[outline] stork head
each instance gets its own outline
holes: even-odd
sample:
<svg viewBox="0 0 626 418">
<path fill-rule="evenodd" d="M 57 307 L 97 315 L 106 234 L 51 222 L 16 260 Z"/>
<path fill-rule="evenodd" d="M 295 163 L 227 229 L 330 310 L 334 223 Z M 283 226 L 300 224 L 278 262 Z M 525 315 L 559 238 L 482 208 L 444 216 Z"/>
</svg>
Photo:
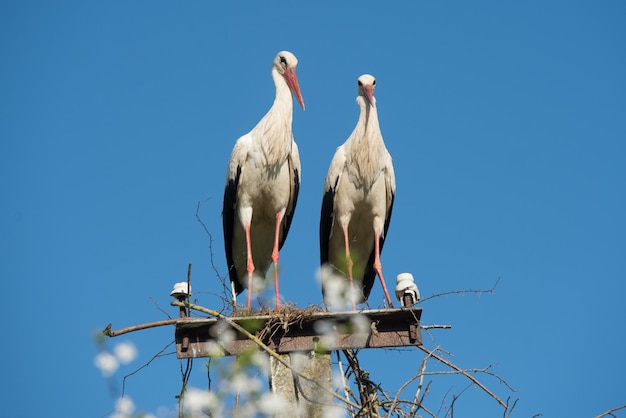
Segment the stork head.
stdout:
<svg viewBox="0 0 626 418">
<path fill-rule="evenodd" d="M 290 89 L 303 109 L 305 108 L 296 73 L 296 68 L 298 61 L 294 54 L 288 51 L 281 51 L 276 56 L 273 63 L 273 67 L 284 77 Z"/>
<path fill-rule="evenodd" d="M 375 77 L 369 74 L 362 74 L 358 79 L 358 95 L 365 98 L 365 99 L 370 105 L 375 106 L 376 101 L 374 96 L 374 92 L 376 84 L 376 80 Z"/>
</svg>

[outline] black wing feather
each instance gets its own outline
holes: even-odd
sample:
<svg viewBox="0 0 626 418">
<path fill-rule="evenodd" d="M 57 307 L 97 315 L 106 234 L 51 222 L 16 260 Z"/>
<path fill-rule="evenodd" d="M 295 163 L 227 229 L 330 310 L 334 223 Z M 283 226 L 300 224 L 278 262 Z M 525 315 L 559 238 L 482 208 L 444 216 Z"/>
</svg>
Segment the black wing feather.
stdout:
<svg viewBox="0 0 626 418">
<path fill-rule="evenodd" d="M 282 232 L 281 236 L 279 240 L 279 250 L 282 248 L 286 240 L 295 211 L 296 206 L 299 193 L 300 183 L 299 173 L 297 169 L 293 169 L 293 203 L 291 207 L 291 210 L 286 212 L 282 228 Z"/>
<path fill-rule="evenodd" d="M 323 195 L 320 218 L 319 234 L 320 254 L 320 266 L 323 266 L 329 262 L 329 246 L 331 232 L 334 219 L 334 202 L 335 192 L 339 177 L 337 177 L 334 186 L 326 190 Z M 324 298 L 324 287 L 322 282 L 322 295 Z"/>
<path fill-rule="evenodd" d="M 321 209 L 319 232 L 320 254 L 320 265 L 322 266 L 329 262 L 329 243 L 334 214 L 334 200 L 335 192 L 334 188 L 330 188 L 324 192 Z"/>
<path fill-rule="evenodd" d="M 237 197 L 237 191 L 239 184 L 241 172 L 241 166 L 238 166 L 235 178 L 229 178 L 226 184 L 224 193 L 222 217 L 223 219 L 223 227 L 225 251 L 229 276 L 231 281 L 234 285 L 236 294 L 243 292 L 244 287 L 239 281 L 238 275 L 234 265 L 233 248 L 233 239 L 235 223 L 237 214 L 235 208 Z"/>
</svg>

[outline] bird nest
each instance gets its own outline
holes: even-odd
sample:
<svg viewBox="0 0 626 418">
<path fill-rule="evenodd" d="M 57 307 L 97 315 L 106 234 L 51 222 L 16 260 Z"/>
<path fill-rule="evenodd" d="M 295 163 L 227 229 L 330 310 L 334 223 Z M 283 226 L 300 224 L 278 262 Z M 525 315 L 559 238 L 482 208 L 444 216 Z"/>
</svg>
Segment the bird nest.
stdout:
<svg viewBox="0 0 626 418">
<path fill-rule="evenodd" d="M 317 305 L 312 305 L 305 308 L 297 308 L 295 305 L 289 304 L 277 311 L 271 308 L 262 308 L 261 310 L 253 312 L 236 312 L 229 318 L 237 321 L 248 331 L 255 335 L 260 339 L 266 341 L 271 340 L 280 335 L 284 335 L 294 328 L 297 329 L 302 329 L 304 323 L 309 322 L 317 314 L 328 312 L 325 307 Z"/>
</svg>

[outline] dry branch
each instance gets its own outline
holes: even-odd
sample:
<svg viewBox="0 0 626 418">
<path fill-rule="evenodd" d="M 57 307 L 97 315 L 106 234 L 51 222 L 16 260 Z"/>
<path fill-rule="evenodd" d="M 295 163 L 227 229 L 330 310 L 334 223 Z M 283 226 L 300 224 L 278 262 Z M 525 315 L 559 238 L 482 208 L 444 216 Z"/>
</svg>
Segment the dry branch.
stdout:
<svg viewBox="0 0 626 418">
<path fill-rule="evenodd" d="M 179 319 L 166 319 L 168 320 L 163 320 L 142 324 L 131 326 L 117 330 L 112 330 L 112 325 L 110 322 L 107 326 L 102 332 L 105 335 L 109 337 L 114 337 L 135 331 L 164 326 L 169 325 L 174 325 L 178 323 Z"/>
<path fill-rule="evenodd" d="M 420 328 L 424 330 L 437 329 L 450 329 L 453 327 L 450 325 L 444 325 L 434 324 L 432 325 L 420 325 Z"/>
<path fill-rule="evenodd" d="M 418 399 L 420 390 L 422 386 L 425 373 L 426 365 L 427 361 L 430 356 L 430 354 L 423 359 L 421 366 L 420 371 L 411 378 L 404 383 L 398 390 L 394 398 L 390 408 L 390 412 L 386 416 L 390 417 L 393 410 L 398 401 L 398 399 L 403 390 L 411 383 L 419 377 L 420 381 L 414 398 L 414 405 L 418 405 L 415 402 Z"/>
<path fill-rule="evenodd" d="M 626 409 L 626 404 L 619 406 L 611 409 L 595 417 L 596 418 L 601 418 L 607 416 L 614 416 L 613 413 L 614 412 L 622 409 Z"/>
<path fill-rule="evenodd" d="M 457 366 L 451 362 L 439 356 L 433 352 L 424 347 L 421 344 L 418 348 L 449 367 L 455 370 L 459 373 L 465 376 L 489 395 L 494 399 L 502 406 L 506 409 L 508 409 L 507 404 L 502 401 L 499 397 L 492 392 L 475 378 L 465 371 L 461 369 Z"/>
</svg>

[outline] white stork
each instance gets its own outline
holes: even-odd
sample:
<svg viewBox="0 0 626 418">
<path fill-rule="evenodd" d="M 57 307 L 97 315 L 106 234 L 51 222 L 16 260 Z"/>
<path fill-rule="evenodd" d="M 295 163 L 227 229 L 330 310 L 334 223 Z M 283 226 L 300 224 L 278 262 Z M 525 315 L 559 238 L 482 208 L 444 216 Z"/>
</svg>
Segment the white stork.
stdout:
<svg viewBox="0 0 626 418">
<path fill-rule="evenodd" d="M 364 301 L 368 298 L 377 273 L 389 306 L 393 306 L 383 277 L 380 256 L 389 225 L 395 194 L 395 179 L 391 156 L 387 150 L 380 130 L 374 93 L 375 87 L 375 78 L 367 73 L 358 78 L 358 95 L 356 100 L 360 108 L 360 114 L 355 129 L 343 145 L 337 148 L 333 158 L 325 181 L 320 223 L 320 259 L 322 267 L 329 264 L 335 272 L 349 279 L 353 309 L 356 309 L 356 301 L 352 289 L 354 280 L 358 282 Z"/>
<path fill-rule="evenodd" d="M 281 249 L 287 236 L 295 209 L 299 190 L 301 169 L 298 148 L 292 135 L 292 92 L 304 110 L 304 104 L 296 74 L 297 58 L 289 51 L 280 51 L 274 59 L 271 72 L 276 91 L 274 103 L 267 113 L 250 132 L 240 137 L 236 142 L 229 161 L 223 203 L 223 228 L 225 249 L 234 303 L 236 307 L 236 296 L 248 288 L 247 306 L 250 311 L 253 276 L 264 279 L 269 266 L 273 261 L 276 301 L 276 310 L 280 309 L 277 265 Z"/>
</svg>

